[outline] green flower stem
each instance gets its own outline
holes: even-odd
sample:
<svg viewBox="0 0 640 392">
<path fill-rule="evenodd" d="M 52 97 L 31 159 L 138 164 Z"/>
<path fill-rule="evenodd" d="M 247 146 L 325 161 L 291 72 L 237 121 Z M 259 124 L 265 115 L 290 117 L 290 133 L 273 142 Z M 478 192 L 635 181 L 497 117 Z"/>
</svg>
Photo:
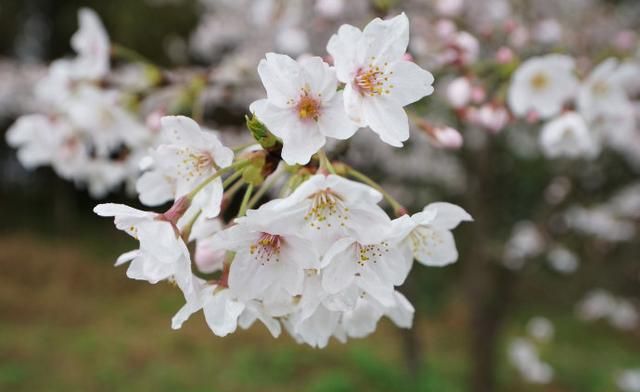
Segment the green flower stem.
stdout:
<svg viewBox="0 0 640 392">
<path fill-rule="evenodd" d="M 239 170 L 232 174 L 224 180 L 223 185 L 223 189 L 226 189 L 239 178 L 242 176 L 242 171 Z"/>
<path fill-rule="evenodd" d="M 246 190 L 237 216 L 240 217 L 244 216 L 248 207 L 248 203 L 250 198 L 253 191 L 253 184 L 249 183 Z"/>
<path fill-rule="evenodd" d="M 335 169 L 328 158 L 324 150 L 320 149 L 317 154 L 318 154 L 319 161 L 321 170 L 322 169 L 326 169 L 325 170 L 332 174 L 336 174 L 336 170 Z"/>
<path fill-rule="evenodd" d="M 193 226 L 202 213 L 202 210 L 199 210 L 195 215 L 182 229 L 180 234 L 185 244 L 188 244 L 191 231 Z"/>
<path fill-rule="evenodd" d="M 233 170 L 237 170 L 243 168 L 252 162 L 249 160 L 243 160 L 235 162 L 229 166 L 221 169 L 201 183 L 186 196 L 192 201 L 197 194 L 210 183 L 224 174 L 228 172 Z"/>
<path fill-rule="evenodd" d="M 244 185 L 244 181 L 238 181 L 234 183 L 234 184 L 224 191 L 223 202 L 223 206 L 225 202 L 226 203 L 230 202 L 231 200 L 240 188 Z"/>
<path fill-rule="evenodd" d="M 155 68 L 158 68 L 153 62 L 139 53 L 131 49 L 116 43 L 111 43 L 111 52 L 112 56 L 135 62 L 141 63 Z"/>
<path fill-rule="evenodd" d="M 283 174 L 284 172 L 282 169 L 273 173 L 258 190 L 248 202 L 248 208 L 253 208 L 260 199 L 277 181 Z"/>
<path fill-rule="evenodd" d="M 255 140 L 250 142 L 249 142 L 233 147 L 232 150 L 235 153 L 237 153 L 245 149 L 254 145 L 258 144 Z"/>
<path fill-rule="evenodd" d="M 394 210 L 394 213 L 399 216 L 404 214 L 408 210 L 403 206 L 380 185 L 369 177 L 363 173 L 349 166 L 347 169 L 347 174 L 352 177 L 374 188 L 379 191 L 391 206 Z"/>
</svg>

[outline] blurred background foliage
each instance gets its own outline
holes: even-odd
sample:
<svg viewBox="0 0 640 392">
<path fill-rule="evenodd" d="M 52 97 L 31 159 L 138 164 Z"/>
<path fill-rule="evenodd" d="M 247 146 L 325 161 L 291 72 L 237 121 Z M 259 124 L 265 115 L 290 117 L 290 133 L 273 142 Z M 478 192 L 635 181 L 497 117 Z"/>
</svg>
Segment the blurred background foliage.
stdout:
<svg viewBox="0 0 640 392">
<path fill-rule="evenodd" d="M 620 250 L 603 249 L 598 241 L 572 240 L 581 254 L 590 255 L 590 260 L 583 260 L 581 273 L 570 278 L 553 273 L 541 261 L 516 274 L 501 268 L 491 286 L 499 287 L 474 315 L 468 308 L 488 288 L 478 287 L 479 275 L 488 273 L 475 267 L 478 258 L 492 258 L 495 254 L 479 254 L 474 243 L 487 240 L 486 249 L 501 249 L 515 222 L 529 218 L 539 210 L 544 191 L 553 173 L 569 171 L 540 160 L 519 159 L 508 153 L 502 135 L 483 158 L 469 157 L 472 187 L 468 192 L 446 200 L 465 206 L 476 218 L 476 223 L 458 228 L 456 235 L 463 262 L 444 269 L 416 268 L 404 289 L 416 307 L 415 327 L 408 335 L 385 321 L 371 337 L 343 345 L 334 341 L 323 351 L 298 345 L 286 335 L 274 341 L 261 326 L 221 339 L 212 335 L 199 314 L 179 332 L 170 330 L 170 318 L 181 305 L 182 298 L 166 283 L 155 286 L 127 280 L 122 269 L 112 268 L 114 257 L 134 244 L 90 212 L 95 202 L 86 193 L 54 175 L 49 167 L 27 172 L 17 163 L 14 151 L 0 143 L 0 202 L 3 218 L 0 223 L 0 390 L 25 391 L 117 390 L 192 391 L 415 391 L 451 392 L 467 390 L 472 371 L 474 342 L 485 340 L 496 346 L 496 391 L 555 391 L 598 392 L 615 390 L 613 375 L 619 368 L 640 366 L 640 331 L 621 334 L 603 323 L 584 324 L 573 313 L 575 303 L 593 286 L 615 288 L 617 293 L 640 299 L 638 243 Z M 101 16 L 113 41 L 129 46 L 160 65 L 172 65 L 166 50 L 175 36 L 187 39 L 198 18 L 199 8 L 194 0 L 90 0 L 0 0 L 0 56 L 29 63 L 62 57 L 70 52 L 69 38 L 77 26 L 76 13 L 80 6 L 91 6 Z M 536 315 L 543 315 L 555 323 L 556 335 L 543 354 L 558 375 L 550 385 L 542 386 L 525 385 L 506 359 L 507 344 L 514 336 L 523 335 L 527 320 Z M 613 156 L 605 158 L 607 189 L 629 182 L 633 176 Z M 483 323 L 493 320 L 505 321 L 500 336 L 488 336 Z M 581 188 L 573 197 L 591 201 L 606 197 Z M 130 201 L 122 192 L 108 196 L 110 201 Z M 0 130 L 6 129 L 14 118 L 2 117 Z M 638 0 L 607 0 L 613 6 Z M 430 195 L 443 197 L 431 188 Z"/>
</svg>

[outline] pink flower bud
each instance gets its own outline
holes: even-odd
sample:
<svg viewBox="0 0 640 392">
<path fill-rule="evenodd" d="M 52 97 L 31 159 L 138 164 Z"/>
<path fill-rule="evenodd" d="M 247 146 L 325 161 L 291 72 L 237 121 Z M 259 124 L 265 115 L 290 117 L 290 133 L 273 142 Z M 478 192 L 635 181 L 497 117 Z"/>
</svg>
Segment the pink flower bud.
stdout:
<svg viewBox="0 0 640 392">
<path fill-rule="evenodd" d="M 517 22 L 511 18 L 504 23 L 504 28 L 505 32 L 510 33 L 514 31 L 518 26 Z"/>
<path fill-rule="evenodd" d="M 161 126 L 161 118 L 166 114 L 164 110 L 155 110 L 147 115 L 145 122 L 146 127 L 154 133 L 159 133 Z"/>
<path fill-rule="evenodd" d="M 508 47 L 504 46 L 500 47 L 496 53 L 496 61 L 501 64 L 507 64 L 513 61 L 514 57 L 513 51 Z"/>
<path fill-rule="evenodd" d="M 200 271 L 204 273 L 211 273 L 222 269 L 225 257 L 226 251 L 212 243 L 210 240 L 201 240 L 197 242 L 194 259 L 195 263 Z"/>
<path fill-rule="evenodd" d="M 446 40 L 452 37 L 454 33 L 455 33 L 457 29 L 455 25 L 451 20 L 445 19 L 440 19 L 436 24 L 436 33 L 439 38 Z"/>
<path fill-rule="evenodd" d="M 477 58 L 479 53 L 479 42 L 474 36 L 464 30 L 456 34 L 453 45 L 456 47 L 459 53 L 459 57 L 458 61 L 460 64 L 467 65 L 474 62 Z"/>
<path fill-rule="evenodd" d="M 529 31 L 525 27 L 519 26 L 510 34 L 509 41 L 512 46 L 516 48 L 521 48 L 525 47 L 528 43 L 530 38 Z"/>
<path fill-rule="evenodd" d="M 446 126 L 441 127 L 434 127 L 429 134 L 431 143 L 435 146 L 439 148 L 454 150 L 461 148 L 463 144 L 463 138 L 461 134 L 456 129 Z"/>
<path fill-rule="evenodd" d="M 628 51 L 632 49 L 636 41 L 637 37 L 636 33 L 630 30 L 624 30 L 617 33 L 614 39 L 613 45 L 619 50 L 624 51 Z"/>
<path fill-rule="evenodd" d="M 473 102 L 477 104 L 483 102 L 486 98 L 486 92 L 484 88 L 480 86 L 474 86 L 472 89 L 471 94 L 471 98 Z"/>
<path fill-rule="evenodd" d="M 344 9 L 344 0 L 318 0 L 315 7 L 316 11 L 326 18 L 336 18 L 340 16 Z"/>
<path fill-rule="evenodd" d="M 504 106 L 492 104 L 486 104 L 474 112 L 473 118 L 473 122 L 485 128 L 493 133 L 497 133 L 503 129 L 508 123 L 510 118 L 508 112 Z"/>
<path fill-rule="evenodd" d="M 464 7 L 464 0 L 436 0 L 436 9 L 440 14 L 444 16 L 451 17 L 459 15 L 462 11 Z"/>
<path fill-rule="evenodd" d="M 448 101 L 454 109 L 459 109 L 465 107 L 469 102 L 471 98 L 472 92 L 472 87 L 470 82 L 468 78 L 464 77 L 459 77 L 450 82 L 447 88 L 446 92 L 446 96 Z"/>
</svg>

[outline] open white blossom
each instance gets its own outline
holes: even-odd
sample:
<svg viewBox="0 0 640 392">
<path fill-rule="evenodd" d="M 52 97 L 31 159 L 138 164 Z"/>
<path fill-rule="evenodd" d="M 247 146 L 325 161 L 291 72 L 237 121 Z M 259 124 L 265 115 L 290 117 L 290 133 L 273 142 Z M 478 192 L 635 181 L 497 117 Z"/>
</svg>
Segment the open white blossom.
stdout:
<svg viewBox="0 0 640 392">
<path fill-rule="evenodd" d="M 323 272 L 322 286 L 330 294 L 335 294 L 354 284 L 382 304 L 386 306 L 392 306 L 394 301 L 394 286 L 399 286 L 404 282 L 412 264 L 412 255 L 399 246 L 398 239 L 391 238 L 377 243 L 365 244 L 355 241 L 350 238 L 343 238 L 335 243 L 327 252 L 322 260 Z"/>
<path fill-rule="evenodd" d="M 237 329 L 239 317 L 245 309 L 245 304 L 235 299 L 229 289 L 213 284 L 209 284 L 201 279 L 191 275 L 191 286 L 185 294 L 187 301 L 185 305 L 176 313 L 172 320 L 172 329 L 180 329 L 185 321 L 194 313 L 202 309 L 206 323 L 215 335 L 222 337 L 234 332 Z"/>
<path fill-rule="evenodd" d="M 453 236 L 451 231 L 463 221 L 473 221 L 472 217 L 460 207 L 449 203 L 438 202 L 427 205 L 422 211 L 411 216 L 405 215 L 394 221 L 395 232 L 401 237 L 410 248 L 417 261 L 427 266 L 444 266 L 457 261 L 458 254 Z"/>
<path fill-rule="evenodd" d="M 337 34 L 332 36 L 327 46 L 327 50 L 334 59 L 338 79 L 345 84 L 344 95 L 345 108 L 350 118 L 360 126 L 369 126 L 384 142 L 396 147 L 401 147 L 403 142 L 409 138 L 409 123 L 407 115 L 403 107 L 417 101 L 433 92 L 433 75 L 410 61 L 404 59 L 409 40 L 409 20 L 404 13 L 388 20 L 374 19 L 362 31 L 351 25 L 342 25 Z"/>
<path fill-rule="evenodd" d="M 102 90 L 90 85 L 82 85 L 76 89 L 66 102 L 66 112 L 74 126 L 91 135 L 92 142 L 95 149 L 95 153 L 101 156 L 108 156 L 110 152 L 124 144 L 134 148 L 141 145 L 146 145 L 151 135 L 141 122 L 136 119 L 120 105 L 121 95 L 117 90 Z"/>
<path fill-rule="evenodd" d="M 376 190 L 369 186 L 334 175 L 326 175 L 318 174 L 307 180 L 285 199 L 277 199 L 265 204 L 265 211 L 277 211 L 279 218 L 270 224 L 285 232 L 289 232 L 301 235 L 311 240 L 318 254 L 323 254 L 337 241 L 343 238 L 348 237 L 363 243 L 373 243 L 382 241 L 388 234 L 391 227 L 391 221 L 386 214 L 377 204 L 382 200 L 382 195 Z"/>
<path fill-rule="evenodd" d="M 623 330 L 632 330 L 640 324 L 640 313 L 631 302 L 623 298 L 616 297 L 607 291 L 600 289 L 596 289 L 588 293 L 582 301 L 578 304 L 577 309 L 578 314 L 583 320 L 590 321 L 601 319 L 605 319 L 614 327 Z"/>
<path fill-rule="evenodd" d="M 358 127 L 348 119 L 344 111 L 343 93 L 337 90 L 337 81 L 334 70 L 319 57 L 305 58 L 297 62 L 285 55 L 267 53 L 266 58 L 260 61 L 258 72 L 267 93 L 267 98 L 256 101 L 251 104 L 250 109 L 269 129 L 273 134 L 282 139 L 283 144 L 282 157 L 288 164 L 307 164 L 312 156 L 326 143 L 326 138 L 347 139 L 355 133 Z"/>
<path fill-rule="evenodd" d="M 594 69 L 584 82 L 580 88 L 577 99 L 577 103 L 580 113 L 589 120 L 593 120 L 601 116 L 616 115 L 627 106 L 630 104 L 624 85 L 626 81 L 618 72 L 620 65 L 616 59 L 611 58 L 604 61 Z"/>
<path fill-rule="evenodd" d="M 161 119 L 161 144 L 150 152 L 150 159 L 151 169 L 144 173 L 137 182 L 136 188 L 143 203 L 150 206 L 159 205 L 172 199 L 177 199 L 187 194 L 219 170 L 230 165 L 233 160 L 233 151 L 223 145 L 214 133 L 200 129 L 199 125 L 190 118 L 182 116 L 166 116 Z M 211 218 L 218 215 L 223 192 L 221 179 L 217 178 L 205 187 L 202 194 L 194 203 L 202 204 L 204 216 Z"/>
<path fill-rule="evenodd" d="M 62 165 L 66 162 L 73 162 L 79 146 L 81 142 L 72 138 L 73 133 L 69 124 L 64 121 L 39 114 L 33 114 L 20 117 L 9 129 L 6 134 L 7 143 L 18 150 L 17 157 L 25 167 L 30 169 L 41 165 L 50 164 L 54 166 Z M 66 146 L 68 153 L 63 153 L 62 146 Z M 80 165 L 85 163 L 81 160 Z"/>
<path fill-rule="evenodd" d="M 236 224 L 216 235 L 217 241 L 224 249 L 235 252 L 235 256 L 229 272 L 229 288 L 244 300 L 262 299 L 267 289 L 274 293 L 281 293 L 291 298 L 303 292 L 304 269 L 318 268 L 319 264 L 318 256 L 314 252 L 311 242 L 304 238 L 289 233 L 277 231 L 271 222 L 278 217 L 278 212 L 263 206 L 258 213 L 237 219 Z"/>
<path fill-rule="evenodd" d="M 600 151 L 599 143 L 593 134 L 589 129 L 581 115 L 574 112 L 567 112 L 546 124 L 541 131 L 539 141 L 543 152 L 547 157 L 552 158 L 564 157 L 573 158 L 583 157 L 590 159 L 595 158 Z"/>
<path fill-rule="evenodd" d="M 180 237 L 175 226 L 158 214 L 139 210 L 124 205 L 107 203 L 96 206 L 94 212 L 100 216 L 109 217 L 114 217 L 116 227 L 140 241 L 140 248 L 123 254 L 118 259 L 115 265 L 120 265 L 130 261 L 127 276 L 133 279 L 146 280 L 153 283 L 175 277 L 180 270 L 188 270 L 190 266 L 189 253 L 186 246 Z"/>
<path fill-rule="evenodd" d="M 548 364 L 540 360 L 535 346 L 527 340 L 522 338 L 518 338 L 511 343 L 509 347 L 509 357 L 512 363 L 517 369 L 523 378 L 528 382 L 538 384 L 548 384 L 553 379 L 553 368 Z"/>
<path fill-rule="evenodd" d="M 512 78 L 508 96 L 508 103 L 515 116 L 524 117 L 531 112 L 534 112 L 542 118 L 548 118 L 560 113 L 565 103 L 575 95 L 578 86 L 578 82 L 574 74 L 574 60 L 566 55 L 551 54 L 545 56 L 532 58 L 526 61 L 517 69 Z"/>
<path fill-rule="evenodd" d="M 561 245 L 557 245 L 550 249 L 547 255 L 547 260 L 549 264 L 552 268 L 558 272 L 565 274 L 569 274 L 575 272 L 579 266 L 579 260 L 576 254 Z"/>
<path fill-rule="evenodd" d="M 635 369 L 628 369 L 621 372 L 616 378 L 616 384 L 622 392 L 640 392 L 640 367 Z"/>
</svg>

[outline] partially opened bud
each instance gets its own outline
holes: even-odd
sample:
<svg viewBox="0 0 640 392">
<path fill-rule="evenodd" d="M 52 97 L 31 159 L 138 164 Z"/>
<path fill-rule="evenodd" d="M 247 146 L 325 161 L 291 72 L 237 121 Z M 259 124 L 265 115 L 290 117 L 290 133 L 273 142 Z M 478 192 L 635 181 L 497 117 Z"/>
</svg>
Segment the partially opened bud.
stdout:
<svg viewBox="0 0 640 392">
<path fill-rule="evenodd" d="M 451 17 L 459 15 L 462 11 L 464 6 L 464 0 L 436 0 L 436 8 L 438 12 L 442 15 Z"/>
<path fill-rule="evenodd" d="M 463 138 L 459 131 L 451 127 L 446 126 L 442 127 L 434 127 L 431 137 L 432 136 L 431 140 L 433 145 L 440 148 L 449 149 L 455 150 L 461 148 L 463 144 Z"/>
<path fill-rule="evenodd" d="M 471 121 L 478 125 L 479 125 L 494 133 L 501 131 L 508 123 L 510 119 L 509 113 L 504 106 L 493 104 L 486 104 L 473 112 L 470 116 Z"/>
<path fill-rule="evenodd" d="M 460 148 L 463 144 L 463 136 L 455 129 L 448 126 L 434 126 L 424 119 L 419 119 L 416 124 L 428 135 L 430 143 L 434 146 L 438 148 L 455 150 Z"/>
<path fill-rule="evenodd" d="M 513 52 L 509 47 L 503 46 L 504 47 L 500 47 L 496 53 L 495 58 L 496 56 L 496 61 L 501 64 L 507 64 L 513 61 L 514 57 L 514 53 Z"/>
<path fill-rule="evenodd" d="M 474 103 L 478 104 L 483 102 L 486 98 L 486 92 L 484 88 L 480 86 L 473 86 L 472 90 L 471 91 L 471 99 Z"/>
<path fill-rule="evenodd" d="M 436 33 L 440 39 L 447 39 L 451 38 L 456 31 L 457 30 L 455 24 L 451 20 L 445 19 L 441 19 L 436 24 Z"/>
<path fill-rule="evenodd" d="M 222 269 L 225 258 L 226 251 L 217 244 L 211 238 L 206 240 L 198 241 L 195 251 L 194 261 L 200 271 L 204 273 L 212 273 Z"/>
</svg>

